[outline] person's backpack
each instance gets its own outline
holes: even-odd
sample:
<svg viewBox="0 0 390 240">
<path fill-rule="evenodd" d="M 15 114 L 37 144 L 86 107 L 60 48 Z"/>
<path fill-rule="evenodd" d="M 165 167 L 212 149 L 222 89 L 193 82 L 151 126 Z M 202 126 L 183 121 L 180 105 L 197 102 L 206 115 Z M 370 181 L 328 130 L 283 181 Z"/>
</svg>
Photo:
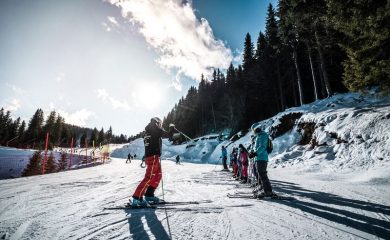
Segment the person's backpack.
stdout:
<svg viewBox="0 0 390 240">
<path fill-rule="evenodd" d="M 268 137 L 268 141 L 266 150 L 269 155 L 273 150 L 273 144 L 271 139 L 269 138 Z"/>
</svg>

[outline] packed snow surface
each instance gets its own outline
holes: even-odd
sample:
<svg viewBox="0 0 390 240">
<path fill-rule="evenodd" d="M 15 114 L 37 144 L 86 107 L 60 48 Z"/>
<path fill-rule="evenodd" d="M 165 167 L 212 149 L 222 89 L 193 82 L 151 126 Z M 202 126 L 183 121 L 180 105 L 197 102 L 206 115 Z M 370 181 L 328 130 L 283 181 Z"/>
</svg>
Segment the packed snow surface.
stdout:
<svg viewBox="0 0 390 240">
<path fill-rule="evenodd" d="M 139 166 L 140 160 L 133 160 L 131 164 L 125 164 L 122 159 L 114 159 L 111 163 L 95 167 L 39 176 L 4 180 L 0 181 L 0 239 L 171 239 L 342 239 L 390 239 L 389 221 L 390 215 L 390 206 L 389 201 L 390 191 L 388 179 L 372 179 L 372 181 L 351 180 L 349 175 L 309 173 L 286 168 L 268 170 L 275 191 L 296 197 L 295 201 L 240 199 L 227 198 L 226 193 L 244 192 L 249 194 L 250 188 L 232 179 L 230 173 L 221 171 L 219 165 L 185 163 L 177 166 L 173 161 L 164 160 L 162 165 L 164 196 L 167 201 L 201 201 L 199 205 L 185 205 L 169 206 L 167 210 L 108 210 L 104 208 L 124 205 L 143 176 L 145 169 Z M 161 184 L 156 193 L 162 198 Z"/>
</svg>

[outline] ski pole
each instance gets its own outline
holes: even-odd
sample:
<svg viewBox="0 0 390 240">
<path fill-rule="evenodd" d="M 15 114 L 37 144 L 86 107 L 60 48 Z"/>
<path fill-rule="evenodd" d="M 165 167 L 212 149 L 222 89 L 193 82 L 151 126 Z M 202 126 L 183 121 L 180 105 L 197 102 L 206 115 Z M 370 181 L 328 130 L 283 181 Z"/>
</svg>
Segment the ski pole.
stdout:
<svg viewBox="0 0 390 240">
<path fill-rule="evenodd" d="M 161 184 L 163 199 L 165 202 L 164 188 L 164 184 L 162 170 L 162 161 L 160 157 L 160 163 L 161 179 Z M 166 217 L 168 228 L 170 239 L 172 239 L 172 236 L 170 226 L 167 210 L 165 205 L 164 207 L 164 211 L 165 210 Z"/>
<path fill-rule="evenodd" d="M 175 127 L 173 128 L 177 131 L 189 140 L 191 141 L 195 141 L 192 139 L 182 132 Z"/>
</svg>

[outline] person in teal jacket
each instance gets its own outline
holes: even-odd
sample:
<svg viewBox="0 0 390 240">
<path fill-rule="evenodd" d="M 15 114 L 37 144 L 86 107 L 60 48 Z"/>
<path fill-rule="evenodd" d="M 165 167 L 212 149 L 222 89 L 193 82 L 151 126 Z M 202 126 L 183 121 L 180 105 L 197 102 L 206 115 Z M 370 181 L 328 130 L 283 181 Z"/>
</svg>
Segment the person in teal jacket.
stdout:
<svg viewBox="0 0 390 240">
<path fill-rule="evenodd" d="M 264 193 L 259 194 L 258 197 L 273 197 L 274 195 L 269 179 L 267 175 L 267 167 L 269 158 L 268 155 L 267 148 L 269 136 L 266 132 L 262 130 L 260 126 L 254 126 L 256 127 L 252 128 L 254 132 L 256 137 L 254 149 L 253 149 L 255 153 L 256 157 L 255 158 L 256 170 L 257 178 L 259 186 L 263 186 Z"/>
</svg>

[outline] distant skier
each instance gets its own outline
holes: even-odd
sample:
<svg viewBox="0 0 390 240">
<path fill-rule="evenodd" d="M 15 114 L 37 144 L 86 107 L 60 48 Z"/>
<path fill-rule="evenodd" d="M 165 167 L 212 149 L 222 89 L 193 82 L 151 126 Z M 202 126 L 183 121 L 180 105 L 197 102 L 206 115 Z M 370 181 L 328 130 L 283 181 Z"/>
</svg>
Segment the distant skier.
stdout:
<svg viewBox="0 0 390 240">
<path fill-rule="evenodd" d="M 162 137 L 167 137 L 172 138 L 172 130 L 174 126 L 172 123 L 170 126 L 170 132 L 168 132 L 162 128 L 162 124 L 161 120 L 157 117 L 151 119 L 150 123 L 145 127 L 144 143 L 145 147 L 145 155 L 146 171 L 145 175 L 143 179 L 138 186 L 133 194 L 132 207 L 147 207 L 151 203 L 157 203 L 161 201 L 159 198 L 154 195 L 154 193 L 159 184 L 162 177 L 161 164 L 160 160 L 162 144 Z M 142 197 L 145 196 L 145 199 Z"/>
<path fill-rule="evenodd" d="M 240 161 L 242 166 L 241 171 L 241 176 L 242 182 L 240 183 L 247 183 L 248 181 L 248 153 L 247 149 L 242 145 L 244 144 L 239 144 L 239 161 Z"/>
<path fill-rule="evenodd" d="M 141 166 L 141 168 L 145 168 L 146 167 L 144 163 L 145 163 L 145 156 L 143 156 L 141 160 L 140 168 Z"/>
<path fill-rule="evenodd" d="M 131 163 L 131 159 L 132 157 L 130 153 L 129 153 L 127 157 L 126 163 L 129 163 L 127 162 Z"/>
<path fill-rule="evenodd" d="M 267 149 L 269 138 L 268 134 L 262 130 L 262 127 L 256 124 L 255 126 L 251 125 L 256 137 L 254 149 L 257 178 L 260 187 L 260 185 L 263 187 L 264 193 L 258 194 L 258 197 L 272 197 L 277 196 L 273 192 L 269 179 L 267 175 L 267 167 L 269 159 Z"/>
<path fill-rule="evenodd" d="M 233 170 L 233 178 L 237 178 L 238 176 L 238 171 L 237 156 L 237 152 L 235 147 L 232 148 L 232 153 L 230 155 L 230 160 Z"/>
<path fill-rule="evenodd" d="M 180 164 L 180 156 L 178 154 L 176 157 L 176 164 Z"/>
<path fill-rule="evenodd" d="M 225 147 L 226 146 L 222 146 L 222 156 L 223 170 L 228 171 L 227 162 L 227 151 Z"/>
</svg>

